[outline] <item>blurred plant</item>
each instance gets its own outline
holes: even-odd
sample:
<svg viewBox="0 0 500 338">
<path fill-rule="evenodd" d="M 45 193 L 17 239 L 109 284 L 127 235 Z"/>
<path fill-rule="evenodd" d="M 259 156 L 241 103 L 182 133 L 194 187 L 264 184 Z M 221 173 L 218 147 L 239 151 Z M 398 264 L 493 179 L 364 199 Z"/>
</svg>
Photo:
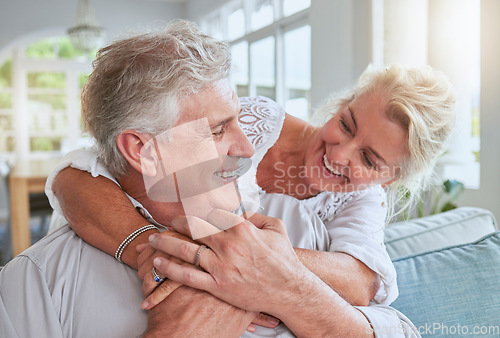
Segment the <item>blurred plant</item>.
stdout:
<svg viewBox="0 0 500 338">
<path fill-rule="evenodd" d="M 430 215 L 439 213 L 451 210 L 457 208 L 456 201 L 460 195 L 465 189 L 464 185 L 462 182 L 455 180 L 447 180 L 441 185 L 436 187 L 435 191 L 431 195 L 431 199 L 434 194 L 434 201 L 431 206 Z M 417 207 L 418 213 L 418 217 L 423 217 L 425 214 L 425 202 L 422 197 L 419 202 Z"/>
<path fill-rule="evenodd" d="M 404 210 L 400 217 L 404 220 L 407 220 L 414 217 L 422 217 L 427 215 L 431 215 L 443 212 L 457 208 L 456 201 L 460 195 L 465 189 L 464 185 L 462 182 L 455 180 L 447 180 L 440 185 L 435 185 L 430 189 L 422 193 L 415 206 L 416 208 L 416 212 L 409 212 L 409 210 Z M 409 197 L 408 193 L 403 199 L 403 204 Z"/>
</svg>

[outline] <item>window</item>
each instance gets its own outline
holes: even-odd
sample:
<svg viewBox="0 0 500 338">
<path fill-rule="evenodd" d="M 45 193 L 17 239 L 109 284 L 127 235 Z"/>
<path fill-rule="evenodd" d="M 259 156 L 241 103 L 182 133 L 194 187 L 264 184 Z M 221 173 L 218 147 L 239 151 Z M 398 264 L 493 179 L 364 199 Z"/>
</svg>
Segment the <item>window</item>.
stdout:
<svg viewBox="0 0 500 338">
<path fill-rule="evenodd" d="M 479 146 L 480 90 L 480 0 L 459 0 L 455 1 L 437 0 L 430 1 L 410 0 L 373 0 L 373 60 L 376 65 L 395 63 L 410 65 L 427 64 L 442 71 L 448 76 L 454 87 L 457 95 L 457 121 L 454 134 L 451 139 L 450 146 L 445 155 L 440 159 L 439 170 L 444 179 L 456 179 L 464 183 L 469 188 L 479 188 L 479 166 L 480 150 Z"/>
<path fill-rule="evenodd" d="M 286 111 L 292 115 L 307 120 L 308 116 L 310 98 L 311 78 L 311 71 L 310 66 L 311 62 L 310 49 L 311 51 L 310 40 L 310 26 L 306 25 L 289 31 L 284 34 L 284 55 L 286 55 L 284 65 L 284 72 L 285 102 L 284 106 Z M 296 41 L 302 41 L 298 45 Z"/>
<path fill-rule="evenodd" d="M 251 96 L 260 95 L 268 97 L 280 103 L 291 114 L 304 119 L 308 119 L 310 114 L 311 62 L 311 33 L 308 21 L 310 0 L 233 0 L 211 13 L 201 20 L 200 25 L 203 30 L 215 37 L 221 37 L 231 42 L 232 58 L 232 66 L 230 79 L 236 91 L 239 96 Z"/>
<path fill-rule="evenodd" d="M 296 13 L 302 10 L 309 8 L 311 4 L 311 0 L 284 0 L 283 3 L 283 14 L 284 16 L 288 16 Z"/>
<path fill-rule="evenodd" d="M 12 56 L 0 66 L 0 153 L 1 157 L 11 157 L 15 154 L 24 157 L 30 156 L 41 157 L 64 153 L 72 149 L 79 148 L 88 144 L 88 139 L 81 135 L 80 108 L 80 91 L 91 69 L 90 59 L 74 49 L 67 37 L 53 37 L 37 41 L 22 49 L 15 48 L 12 52 Z"/>
<path fill-rule="evenodd" d="M 245 34 L 245 14 L 242 8 L 236 8 L 228 15 L 227 20 L 228 29 L 227 30 L 227 39 L 232 40 L 239 38 Z"/>
<path fill-rule="evenodd" d="M 234 88 L 239 96 L 249 96 L 249 74 L 248 51 L 248 45 L 247 41 L 242 41 L 242 42 L 232 45 L 231 49 L 232 55 L 231 80 Z"/>
<path fill-rule="evenodd" d="M 14 132 L 13 109 L 12 72 L 12 59 L 9 59 L 4 63 L 0 69 L 0 129 L 1 133 L 0 136 L 0 153 L 6 153 L 13 152 L 15 144 L 14 138 L 15 130 Z"/>
<path fill-rule="evenodd" d="M 273 23 L 274 19 L 274 8 L 271 0 L 255 0 L 250 3 L 254 5 L 251 15 L 251 29 L 254 31 L 264 27 Z"/>
<path fill-rule="evenodd" d="M 65 91 L 66 85 L 66 75 L 62 72 L 27 72 L 27 102 L 30 142 L 30 152 L 43 151 L 61 151 L 61 140 L 66 136 L 67 127 L 66 105 L 67 99 Z"/>
<path fill-rule="evenodd" d="M 266 96 L 276 101 L 276 89 L 275 52 L 275 40 L 274 36 L 269 36 L 265 38 L 254 42 L 250 46 L 250 76 L 252 87 L 251 94 Z"/>
</svg>

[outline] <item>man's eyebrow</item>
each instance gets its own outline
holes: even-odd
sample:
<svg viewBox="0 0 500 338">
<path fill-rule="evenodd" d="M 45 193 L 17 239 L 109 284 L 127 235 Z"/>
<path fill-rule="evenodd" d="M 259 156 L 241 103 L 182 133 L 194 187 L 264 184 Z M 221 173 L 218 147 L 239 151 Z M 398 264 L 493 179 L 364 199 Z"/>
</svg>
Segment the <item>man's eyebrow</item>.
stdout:
<svg viewBox="0 0 500 338">
<path fill-rule="evenodd" d="M 368 146 L 368 150 L 372 153 L 380 160 L 385 164 L 387 165 L 387 163 L 384 158 L 377 153 L 373 148 L 369 147 Z M 348 108 L 348 109 L 350 113 L 351 117 L 352 120 L 355 127 L 356 130 L 357 128 L 357 124 L 354 112 L 352 110 L 349 105 Z"/>
<path fill-rule="evenodd" d="M 233 120 L 235 117 L 236 116 L 232 116 L 220 121 L 216 121 L 214 124 L 210 124 L 210 128 L 214 128 L 225 125 L 226 124 Z"/>
</svg>

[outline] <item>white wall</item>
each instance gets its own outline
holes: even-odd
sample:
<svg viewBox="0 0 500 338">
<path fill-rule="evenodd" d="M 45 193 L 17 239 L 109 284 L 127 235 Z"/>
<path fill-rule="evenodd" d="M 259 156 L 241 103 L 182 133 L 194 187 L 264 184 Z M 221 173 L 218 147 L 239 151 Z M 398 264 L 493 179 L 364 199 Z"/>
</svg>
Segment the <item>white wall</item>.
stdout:
<svg viewBox="0 0 500 338">
<path fill-rule="evenodd" d="M 344 0 L 312 0 L 310 19 L 311 27 L 311 46 L 312 50 L 311 61 L 311 75 L 312 86 L 311 93 L 312 107 L 317 107 L 331 92 L 342 90 L 354 84 L 357 79 L 370 62 L 372 46 L 371 33 L 371 0 L 348 1 Z"/>
<path fill-rule="evenodd" d="M 500 32 L 500 0 L 481 0 L 481 73 L 480 132 L 481 136 L 480 163 L 480 190 L 467 190 L 459 201 L 460 205 L 483 207 L 493 212 L 500 223 L 500 98 L 500 40 L 497 36 Z"/>
</svg>

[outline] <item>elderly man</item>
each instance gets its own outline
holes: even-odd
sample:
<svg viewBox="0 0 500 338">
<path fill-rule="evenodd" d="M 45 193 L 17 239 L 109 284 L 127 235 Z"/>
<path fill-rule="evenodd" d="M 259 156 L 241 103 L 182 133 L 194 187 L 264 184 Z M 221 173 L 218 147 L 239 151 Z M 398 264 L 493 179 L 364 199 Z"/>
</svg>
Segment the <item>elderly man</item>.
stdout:
<svg viewBox="0 0 500 338">
<path fill-rule="evenodd" d="M 139 35 L 113 43 L 100 52 L 82 97 L 82 112 L 87 129 L 96 140 L 98 155 L 74 152 L 57 170 L 64 168 L 69 164 L 86 169 L 95 176 L 104 176 L 118 184 L 145 218 L 137 220 L 138 224 L 148 224 L 131 233 L 126 229 L 117 235 L 125 239 L 114 254 L 115 258 L 132 266 L 138 265 L 127 247 L 133 240 L 157 234 L 159 224 L 171 224 L 176 229 L 209 241 L 214 249 L 205 253 L 200 250 L 196 253 L 195 265 L 212 266 L 214 258 L 207 253 L 229 242 L 233 249 L 239 247 L 251 248 L 264 260 L 243 262 L 249 271 L 258 271 L 263 293 L 258 294 L 254 276 L 246 283 L 235 283 L 220 292 L 209 290 L 220 297 L 181 285 L 158 305 L 147 312 L 138 306 L 143 301 L 142 281 L 134 270 L 86 243 L 66 225 L 43 239 L 10 262 L 0 274 L 0 330 L 2 336 L 84 337 L 181 336 L 231 336 L 250 335 L 247 329 L 261 335 L 297 335 L 374 336 L 367 318 L 379 317 L 378 326 L 393 310 L 387 307 L 353 307 L 303 265 L 293 252 L 282 223 L 266 216 L 256 215 L 250 219 L 257 227 L 234 215 L 225 213 L 241 203 L 234 182 L 238 169 L 244 166 L 240 160 L 252 156 L 253 149 L 236 122 L 240 104 L 227 79 L 229 56 L 227 45 L 202 34 L 191 24 L 177 21 L 161 33 Z M 258 315 L 259 311 L 267 311 L 281 319 L 282 323 L 270 332 L 249 325 Z M 243 257 L 230 254 L 220 267 L 240 266 Z M 398 313 L 402 327 L 400 333 L 411 334 L 409 322 Z M 109 240 L 96 232 L 94 242 L 103 243 Z M 163 249 L 165 244 L 153 236 L 152 243 Z M 241 288 L 241 297 L 233 297 L 235 288 Z M 211 221 L 216 227 L 208 227 L 199 220 Z M 186 238 L 170 230 L 169 236 Z M 187 212 L 194 217 L 181 219 Z M 153 269 L 153 277 L 162 279 Z M 175 288 L 171 281 L 164 286 Z"/>
</svg>

